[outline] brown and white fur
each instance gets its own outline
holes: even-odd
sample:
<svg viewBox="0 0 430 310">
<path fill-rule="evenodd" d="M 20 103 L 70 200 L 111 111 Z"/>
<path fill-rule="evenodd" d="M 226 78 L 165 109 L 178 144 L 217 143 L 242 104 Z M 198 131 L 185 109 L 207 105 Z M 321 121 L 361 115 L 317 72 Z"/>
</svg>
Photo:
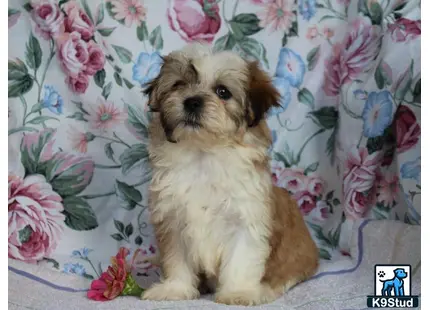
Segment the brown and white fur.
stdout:
<svg viewBox="0 0 430 310">
<path fill-rule="evenodd" d="M 294 285 L 309 278 L 316 271 L 318 264 L 318 252 L 296 204 L 286 191 L 272 185 L 269 163 L 268 150 L 272 142 L 264 117 L 269 108 L 278 104 L 279 94 L 272 84 L 269 76 L 259 68 L 257 63 L 246 61 L 232 52 L 212 53 L 209 47 L 197 44 L 192 44 L 163 58 L 164 62 L 159 76 L 148 85 L 145 91 L 149 98 L 149 106 L 154 112 L 150 128 L 150 140 L 149 151 L 153 174 L 150 190 L 150 206 L 151 218 L 159 248 L 163 280 L 143 293 L 142 298 L 152 300 L 182 300 L 199 298 L 199 288 L 203 280 L 214 283 L 216 291 L 216 302 L 228 304 L 254 305 L 273 301 Z M 194 98 L 191 107 L 185 103 L 187 98 Z"/>
</svg>

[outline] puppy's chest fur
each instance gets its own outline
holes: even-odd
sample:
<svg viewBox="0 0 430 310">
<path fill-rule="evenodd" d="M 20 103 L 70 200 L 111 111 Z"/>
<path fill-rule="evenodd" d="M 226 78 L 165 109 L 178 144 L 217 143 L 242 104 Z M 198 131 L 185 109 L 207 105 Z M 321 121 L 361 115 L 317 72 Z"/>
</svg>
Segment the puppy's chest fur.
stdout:
<svg viewBox="0 0 430 310">
<path fill-rule="evenodd" d="M 154 211 L 164 217 L 168 217 L 173 229 L 177 229 L 182 242 L 195 264 L 211 273 L 215 273 L 217 261 L 232 244 L 246 232 L 252 235 L 254 230 L 256 240 L 268 234 L 269 211 L 267 202 L 270 180 L 270 174 L 263 169 L 256 169 L 251 158 L 254 152 L 248 149 L 232 148 L 219 149 L 215 152 L 207 153 L 178 147 L 176 151 L 181 153 L 175 158 L 174 153 L 165 156 L 157 154 L 154 164 L 152 190 L 158 193 L 158 202 Z"/>
</svg>

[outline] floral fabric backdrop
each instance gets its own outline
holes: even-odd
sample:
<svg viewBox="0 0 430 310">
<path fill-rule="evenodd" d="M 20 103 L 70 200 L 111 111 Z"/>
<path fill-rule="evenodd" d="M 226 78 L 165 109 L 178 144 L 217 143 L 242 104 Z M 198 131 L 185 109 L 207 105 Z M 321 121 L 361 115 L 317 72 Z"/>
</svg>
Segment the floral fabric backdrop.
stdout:
<svg viewBox="0 0 430 310">
<path fill-rule="evenodd" d="M 281 107 L 270 111 L 268 118 L 275 143 L 271 150 L 273 182 L 291 191 L 319 247 L 321 260 L 328 264 L 340 257 L 349 255 L 348 242 L 342 241 L 352 221 L 363 218 L 400 220 L 413 225 L 420 225 L 421 56 L 420 51 L 421 17 L 420 1 L 388 0 L 178 0 L 159 1 L 139 0 L 108 0 L 104 1 L 46 0 L 19 1 L 9 0 L 9 61 L 8 66 L 9 94 L 9 160 L 8 245 L 9 257 L 31 263 L 43 262 L 63 272 L 80 275 L 89 279 L 98 278 L 104 265 L 120 246 L 154 251 L 154 240 L 148 220 L 147 187 L 150 176 L 147 148 L 149 114 L 139 86 L 157 76 L 161 63 L 160 56 L 196 40 L 212 43 L 215 50 L 232 50 L 249 59 L 257 59 L 273 77 L 273 82 L 282 95 Z"/>
</svg>

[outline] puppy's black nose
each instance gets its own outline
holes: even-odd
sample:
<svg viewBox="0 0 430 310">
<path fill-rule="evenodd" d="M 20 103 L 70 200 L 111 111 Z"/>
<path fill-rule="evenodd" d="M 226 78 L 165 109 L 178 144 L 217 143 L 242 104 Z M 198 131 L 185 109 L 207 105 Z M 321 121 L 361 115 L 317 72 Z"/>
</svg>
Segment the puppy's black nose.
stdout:
<svg viewBox="0 0 430 310">
<path fill-rule="evenodd" d="M 199 111 L 203 105 L 204 102 L 202 97 L 198 96 L 194 96 L 186 99 L 183 101 L 185 111 L 189 112 L 190 113 L 194 113 Z"/>
</svg>

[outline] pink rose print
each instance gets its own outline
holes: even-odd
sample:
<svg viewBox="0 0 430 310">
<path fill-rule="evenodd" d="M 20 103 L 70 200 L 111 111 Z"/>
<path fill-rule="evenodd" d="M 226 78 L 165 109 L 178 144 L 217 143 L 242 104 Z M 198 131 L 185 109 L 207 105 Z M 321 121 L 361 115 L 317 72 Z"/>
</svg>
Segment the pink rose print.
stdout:
<svg viewBox="0 0 430 310">
<path fill-rule="evenodd" d="M 8 256 L 11 258 L 24 261 L 31 263 L 35 263 L 45 257 L 49 257 L 58 244 L 61 235 L 63 231 L 65 217 L 61 212 L 63 211 L 62 198 L 53 190 L 51 186 L 42 175 L 31 175 L 24 178 L 14 175 L 9 175 L 8 206 Z"/>
<path fill-rule="evenodd" d="M 65 81 L 69 86 L 72 91 L 78 94 L 84 94 L 89 85 L 89 77 L 83 73 L 81 71 L 76 77 L 70 76 L 67 77 Z"/>
<path fill-rule="evenodd" d="M 392 207 L 393 206 L 399 192 L 400 192 L 399 183 L 399 179 L 397 175 L 393 174 L 388 174 L 387 176 L 380 178 L 382 179 L 378 182 L 377 197 L 377 201 L 383 203 L 388 206 Z"/>
<path fill-rule="evenodd" d="M 321 195 L 323 191 L 323 182 L 320 178 L 316 177 L 310 176 L 305 175 L 303 169 L 293 168 L 285 168 L 277 175 L 275 185 L 285 188 L 293 195 L 293 197 L 297 202 L 303 214 L 306 215 L 310 213 L 316 206 L 317 200 Z"/>
<path fill-rule="evenodd" d="M 342 43 L 338 43 L 333 46 L 332 55 L 325 63 L 325 77 L 323 87 L 327 96 L 335 96 L 339 94 L 341 86 L 350 82 L 358 77 L 363 72 L 369 69 L 373 62 L 379 52 L 381 41 L 381 34 L 377 27 L 372 25 L 369 20 L 359 18 L 352 24 L 352 28 Z"/>
<path fill-rule="evenodd" d="M 396 145 L 398 153 L 402 153 L 410 149 L 415 146 L 418 142 L 421 136 L 421 128 L 413 111 L 408 107 L 404 105 L 400 105 L 395 114 L 394 118 L 394 128 L 396 139 Z"/>
<path fill-rule="evenodd" d="M 145 20 L 146 16 L 146 10 L 142 4 L 137 0 L 110 0 L 112 7 L 112 11 L 114 14 L 114 18 L 119 21 L 124 21 L 125 27 L 130 27 L 134 23 L 138 25 Z"/>
<path fill-rule="evenodd" d="M 60 64 L 68 76 L 77 79 L 81 72 L 86 69 L 86 63 L 88 62 L 89 56 L 87 43 L 81 39 L 81 34 L 78 32 L 71 33 L 65 33 L 57 38 L 58 52 L 58 57 L 60 61 Z M 83 80 L 82 76 L 79 80 Z"/>
<path fill-rule="evenodd" d="M 77 2 L 73 0 L 68 2 L 63 6 L 63 10 L 64 10 L 67 16 L 65 20 L 65 30 L 71 33 L 75 31 L 81 34 L 81 38 L 85 41 L 89 41 L 93 35 L 95 28 L 93 23 L 87 15 L 83 9 L 81 9 Z"/>
<path fill-rule="evenodd" d="M 105 62 L 105 57 L 104 53 L 100 47 L 93 41 L 89 41 L 87 47 L 88 45 L 88 54 L 89 56 L 88 61 L 86 64 L 85 73 L 91 76 L 95 74 L 99 70 L 103 69 Z"/>
<path fill-rule="evenodd" d="M 221 19 L 219 13 L 218 1 L 214 0 L 170 0 L 167 12 L 170 28 L 179 34 L 181 38 L 187 42 L 196 41 L 204 41 L 210 43 L 212 42 L 221 25 Z"/>
<path fill-rule="evenodd" d="M 412 40 L 421 35 L 421 20 L 411 20 L 404 18 L 400 18 L 393 24 L 388 24 L 388 30 L 391 34 L 392 40 L 396 42 L 404 42 L 408 40 Z"/>
<path fill-rule="evenodd" d="M 260 19 L 260 26 L 263 28 L 270 28 L 272 32 L 279 31 L 283 31 L 288 32 L 291 27 L 296 19 L 296 14 L 294 13 L 295 7 L 295 0 L 273 0 L 271 1 L 264 1 L 263 5 L 264 9 L 257 14 Z"/>
<path fill-rule="evenodd" d="M 363 147 L 359 149 L 355 148 L 351 149 L 347 156 L 343 178 L 343 190 L 345 211 L 348 217 L 356 219 L 364 217 L 374 201 L 376 192 L 374 187 L 376 182 L 378 165 L 381 159 L 380 152 L 375 152 L 369 156 L 367 149 Z"/>
<path fill-rule="evenodd" d="M 31 12 L 31 16 L 36 24 L 36 33 L 40 34 L 44 39 L 49 40 L 52 36 L 54 38 L 64 32 L 64 16 L 58 5 L 55 1 L 51 0 L 32 0 L 30 3 L 33 9 Z"/>
</svg>

